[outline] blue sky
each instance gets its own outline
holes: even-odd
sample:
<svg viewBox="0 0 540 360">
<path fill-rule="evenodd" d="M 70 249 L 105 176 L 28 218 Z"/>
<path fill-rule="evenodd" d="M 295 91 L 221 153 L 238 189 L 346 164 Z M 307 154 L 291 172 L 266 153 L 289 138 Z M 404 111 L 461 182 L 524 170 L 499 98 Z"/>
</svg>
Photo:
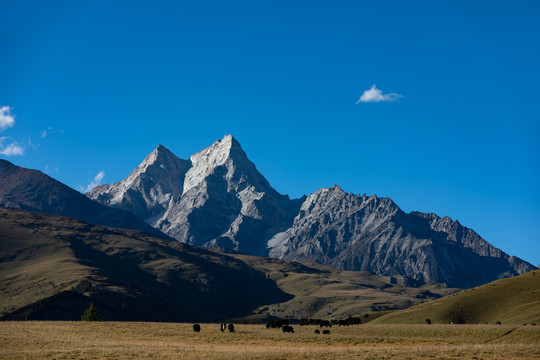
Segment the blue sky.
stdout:
<svg viewBox="0 0 540 360">
<path fill-rule="evenodd" d="M 76 189 L 86 188 L 100 172 L 104 184 L 121 180 L 160 142 L 184 159 L 227 134 L 235 135 L 253 162 L 278 191 L 297 197 L 337 183 L 347 192 L 391 197 L 404 211 L 416 210 L 446 215 L 477 231 L 482 237 L 508 253 L 540 265 L 540 180 L 540 69 L 540 3 L 536 1 L 451 1 L 345 1 L 337 2 L 245 1 L 149 2 L 127 1 L 0 1 L 0 149 L 1 157 L 21 166 L 38 169 Z"/>
</svg>

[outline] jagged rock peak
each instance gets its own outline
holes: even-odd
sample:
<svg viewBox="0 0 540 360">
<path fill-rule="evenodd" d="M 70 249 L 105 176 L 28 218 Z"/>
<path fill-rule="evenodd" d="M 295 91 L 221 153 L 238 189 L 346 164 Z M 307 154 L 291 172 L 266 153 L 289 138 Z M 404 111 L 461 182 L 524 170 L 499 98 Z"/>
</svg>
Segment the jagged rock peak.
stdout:
<svg viewBox="0 0 540 360">
<path fill-rule="evenodd" d="M 223 139 L 218 139 L 209 147 L 192 155 L 189 159 L 194 163 L 206 159 L 209 166 L 218 166 L 223 164 L 226 159 L 233 155 L 240 155 L 241 160 L 247 160 L 247 157 L 240 144 L 232 135 L 225 135 Z"/>
<path fill-rule="evenodd" d="M 110 185 L 102 185 L 87 193 L 88 197 L 105 205 L 114 207 L 129 211 L 133 213 L 154 227 L 156 220 L 166 211 L 169 202 L 180 197 L 183 186 L 183 179 L 191 165 L 190 161 L 179 158 L 163 145 L 159 144 L 129 175 L 126 179 Z"/>
<path fill-rule="evenodd" d="M 158 162 L 165 162 L 172 158 L 174 159 L 178 159 L 178 157 L 172 153 L 169 149 L 164 146 L 160 144 L 159 143 L 155 150 L 152 151 L 139 166 L 142 166 L 152 164 Z"/>
<path fill-rule="evenodd" d="M 357 195 L 351 192 L 349 193 L 345 192 L 339 185 L 333 185 L 332 187 L 319 189 L 308 197 L 304 205 L 308 205 L 311 203 L 326 203 L 345 200 L 359 202 L 357 201 L 364 202 L 364 201 L 371 202 L 384 206 L 388 206 L 396 208 L 399 208 L 393 201 L 392 199 L 385 197 L 379 197 L 375 194 L 368 196 L 365 194 L 361 195 Z"/>
<path fill-rule="evenodd" d="M 224 177 L 230 186 L 235 186 L 248 183 L 258 191 L 268 192 L 267 191 L 275 192 L 267 181 L 257 170 L 255 165 L 250 161 L 237 140 L 231 135 L 225 135 L 223 139 L 218 139 L 209 147 L 191 156 L 190 159 L 192 167 L 186 175 L 183 192 L 184 194 L 204 181 L 209 175 L 214 174 L 218 167 L 223 167 L 225 171 Z"/>
</svg>

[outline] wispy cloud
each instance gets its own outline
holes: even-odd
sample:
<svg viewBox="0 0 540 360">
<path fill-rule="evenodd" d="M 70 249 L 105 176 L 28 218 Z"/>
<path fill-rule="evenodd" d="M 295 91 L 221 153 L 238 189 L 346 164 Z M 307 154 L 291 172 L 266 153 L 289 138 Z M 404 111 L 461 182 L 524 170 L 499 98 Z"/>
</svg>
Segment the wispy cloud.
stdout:
<svg viewBox="0 0 540 360">
<path fill-rule="evenodd" d="M 101 184 L 101 182 L 105 176 L 105 172 L 104 171 L 100 171 L 94 178 L 87 186 L 86 188 L 79 186 L 79 188 L 81 191 L 82 192 L 88 192 L 90 191 L 97 186 Z"/>
<path fill-rule="evenodd" d="M 41 138 L 45 138 L 48 134 L 48 131 L 52 130 L 52 127 L 48 127 L 47 129 L 42 131 L 41 134 Z"/>
<path fill-rule="evenodd" d="M 51 134 L 60 134 L 60 135 L 64 134 L 64 130 L 56 129 L 55 129 L 51 126 L 49 126 L 49 127 L 42 131 L 41 134 L 41 138 L 43 139 L 50 135 Z"/>
<path fill-rule="evenodd" d="M 51 126 L 48 127 L 48 128 L 42 131 L 41 132 L 41 138 L 45 138 L 46 137 L 50 134 L 60 134 L 60 135 L 64 134 L 64 130 L 56 129 L 55 129 Z"/>
<path fill-rule="evenodd" d="M 0 153 L 1 155 L 10 156 L 23 155 L 24 153 L 24 148 L 17 143 L 17 142 L 12 139 L 8 137 L 0 137 Z"/>
<path fill-rule="evenodd" d="M 376 102 L 391 102 L 396 101 L 403 96 L 396 93 L 392 93 L 384 94 L 381 90 L 376 87 L 375 83 L 370 89 L 365 91 L 355 104 L 361 103 Z"/>
<path fill-rule="evenodd" d="M 11 114 L 11 108 L 8 106 L 4 106 L 0 107 L 0 131 L 4 131 L 6 129 L 10 127 L 13 127 L 15 123 L 14 115 Z"/>
<path fill-rule="evenodd" d="M 44 172 L 48 174 L 53 173 L 55 173 L 59 171 L 60 170 L 56 167 L 51 166 L 50 164 L 46 164 L 44 170 Z"/>
</svg>

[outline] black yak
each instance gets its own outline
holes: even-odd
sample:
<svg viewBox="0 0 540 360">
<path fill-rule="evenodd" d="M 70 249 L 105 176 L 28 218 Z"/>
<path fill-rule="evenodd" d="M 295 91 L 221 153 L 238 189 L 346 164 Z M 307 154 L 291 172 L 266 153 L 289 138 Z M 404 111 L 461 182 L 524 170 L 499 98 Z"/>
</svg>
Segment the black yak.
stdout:
<svg viewBox="0 0 540 360">
<path fill-rule="evenodd" d="M 201 328 L 199 324 L 194 324 L 193 326 L 193 330 L 196 332 L 200 332 L 201 330 Z"/>
<path fill-rule="evenodd" d="M 228 325 L 228 329 L 230 333 L 236 332 L 235 331 L 234 326 L 232 323 Z"/>
<path fill-rule="evenodd" d="M 282 325 L 282 331 L 285 333 L 294 333 L 294 331 L 293 327 L 288 325 L 284 325 L 283 327 Z"/>
<path fill-rule="evenodd" d="M 280 328 L 283 326 L 287 326 L 289 325 L 289 321 L 286 319 L 279 319 L 275 320 L 271 320 L 266 324 L 266 328 Z"/>
</svg>

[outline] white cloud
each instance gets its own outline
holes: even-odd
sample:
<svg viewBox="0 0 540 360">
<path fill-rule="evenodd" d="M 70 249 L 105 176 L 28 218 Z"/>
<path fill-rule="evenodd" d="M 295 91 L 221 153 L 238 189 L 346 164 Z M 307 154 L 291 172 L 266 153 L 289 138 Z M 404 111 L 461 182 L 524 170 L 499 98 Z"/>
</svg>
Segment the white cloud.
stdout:
<svg viewBox="0 0 540 360">
<path fill-rule="evenodd" d="M 4 131 L 6 129 L 10 127 L 13 127 L 15 123 L 14 116 L 10 114 L 11 110 L 12 109 L 8 106 L 3 106 L 1 107 L 0 108 L 0 131 Z"/>
<path fill-rule="evenodd" d="M 0 137 L 0 154 L 3 155 L 8 156 L 23 155 L 24 153 L 24 148 L 20 146 L 17 142 L 12 140 L 11 138 L 5 137 Z"/>
<path fill-rule="evenodd" d="M 85 190 L 82 186 L 80 186 L 78 187 L 82 190 L 80 191 L 88 192 L 92 190 L 95 187 L 101 184 L 101 182 L 105 176 L 105 172 L 104 171 L 100 171 L 88 185 Z"/>
<path fill-rule="evenodd" d="M 390 102 L 397 101 L 402 95 L 396 93 L 392 93 L 384 94 L 381 90 L 376 88 L 376 83 L 370 89 L 365 91 L 355 104 L 373 102 Z"/>
</svg>

